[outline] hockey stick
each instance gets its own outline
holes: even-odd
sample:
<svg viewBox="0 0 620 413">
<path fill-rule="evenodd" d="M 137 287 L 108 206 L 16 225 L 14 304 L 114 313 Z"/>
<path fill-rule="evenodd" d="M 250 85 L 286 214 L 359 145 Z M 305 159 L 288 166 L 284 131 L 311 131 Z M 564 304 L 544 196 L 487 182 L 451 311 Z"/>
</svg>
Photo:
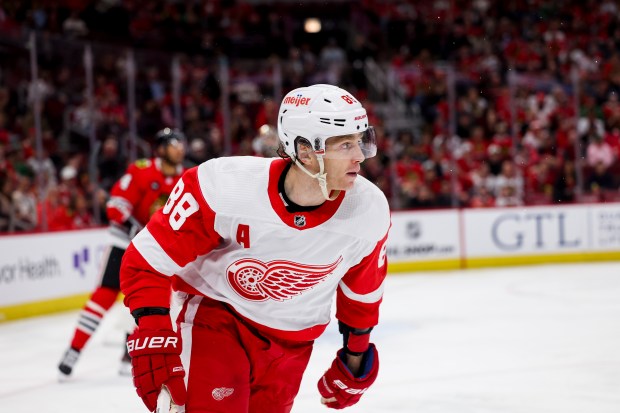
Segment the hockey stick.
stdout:
<svg viewBox="0 0 620 413">
<path fill-rule="evenodd" d="M 157 406 L 155 412 L 156 413 L 185 413 L 185 409 L 184 406 L 178 406 L 174 403 L 166 386 L 162 386 L 162 388 L 158 396 L 157 402 Z"/>
<path fill-rule="evenodd" d="M 168 390 L 164 385 L 162 388 L 158 396 L 157 401 L 157 407 L 154 413 L 169 413 L 172 405 L 172 400 L 170 394 Z"/>
</svg>

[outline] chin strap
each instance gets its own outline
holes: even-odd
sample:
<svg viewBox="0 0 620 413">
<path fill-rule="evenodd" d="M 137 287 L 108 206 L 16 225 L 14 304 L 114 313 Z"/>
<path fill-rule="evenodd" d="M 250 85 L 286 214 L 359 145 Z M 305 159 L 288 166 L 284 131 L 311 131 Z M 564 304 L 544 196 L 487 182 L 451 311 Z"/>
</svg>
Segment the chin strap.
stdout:
<svg viewBox="0 0 620 413">
<path fill-rule="evenodd" d="M 322 155 L 317 155 L 317 159 L 319 164 L 319 172 L 313 174 L 305 168 L 303 164 L 296 159 L 295 160 L 295 164 L 300 167 L 300 169 L 310 176 L 310 177 L 315 178 L 318 180 L 321 191 L 323 195 L 326 200 L 331 201 L 335 200 L 339 196 L 339 191 L 336 191 L 336 194 L 332 197 L 330 197 L 327 188 L 327 175 L 324 171 L 324 161 Z"/>
</svg>

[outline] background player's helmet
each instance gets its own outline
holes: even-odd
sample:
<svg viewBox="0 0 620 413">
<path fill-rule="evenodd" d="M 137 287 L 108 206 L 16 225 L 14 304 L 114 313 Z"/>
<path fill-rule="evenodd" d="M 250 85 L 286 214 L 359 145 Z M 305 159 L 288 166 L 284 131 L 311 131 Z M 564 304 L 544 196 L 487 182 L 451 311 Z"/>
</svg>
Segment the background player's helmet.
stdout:
<svg viewBox="0 0 620 413">
<path fill-rule="evenodd" d="M 158 148 L 162 146 L 166 146 L 172 143 L 185 143 L 185 138 L 184 134 L 180 131 L 176 129 L 164 128 L 158 132 L 155 136 L 155 147 Z"/>
<path fill-rule="evenodd" d="M 311 145 L 317 155 L 325 154 L 325 141 L 331 137 L 364 132 L 361 147 L 363 153 L 366 158 L 376 155 L 376 142 L 374 131 L 368 124 L 368 119 L 366 111 L 358 101 L 348 91 L 332 85 L 319 84 L 295 89 L 285 96 L 280 107 L 278 117 L 278 136 L 287 155 L 293 159 L 296 159 L 296 142 L 299 137 L 305 138 Z"/>
<path fill-rule="evenodd" d="M 270 125 L 266 124 L 260 127 L 257 134 L 252 142 L 252 147 L 255 153 L 262 156 L 269 157 L 273 157 L 277 156 L 278 141 L 278 135 L 276 129 Z"/>
</svg>

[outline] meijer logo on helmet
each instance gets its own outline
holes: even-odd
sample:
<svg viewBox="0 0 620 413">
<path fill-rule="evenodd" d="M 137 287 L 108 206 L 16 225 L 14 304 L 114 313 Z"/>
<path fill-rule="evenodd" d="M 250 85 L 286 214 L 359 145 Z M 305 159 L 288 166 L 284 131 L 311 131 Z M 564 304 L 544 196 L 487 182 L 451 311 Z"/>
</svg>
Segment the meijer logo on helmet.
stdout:
<svg viewBox="0 0 620 413">
<path fill-rule="evenodd" d="M 303 105 L 308 105 L 311 99 L 311 98 L 302 97 L 301 95 L 297 95 L 295 96 L 290 96 L 286 97 L 283 101 L 283 104 L 291 104 L 296 106 Z"/>
</svg>

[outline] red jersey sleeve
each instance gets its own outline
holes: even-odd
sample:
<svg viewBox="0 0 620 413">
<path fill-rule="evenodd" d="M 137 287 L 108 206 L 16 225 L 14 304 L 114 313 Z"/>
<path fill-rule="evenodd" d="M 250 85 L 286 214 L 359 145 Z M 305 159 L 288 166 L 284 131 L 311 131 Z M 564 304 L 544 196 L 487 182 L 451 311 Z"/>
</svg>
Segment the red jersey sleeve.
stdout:
<svg viewBox="0 0 620 413">
<path fill-rule="evenodd" d="M 134 206 L 140 198 L 141 191 L 140 191 L 138 167 L 133 163 L 127 169 L 125 173 L 113 186 L 110 192 L 110 198 L 106 205 L 106 212 L 109 220 L 119 224 L 123 223 L 132 215 Z"/>
<path fill-rule="evenodd" d="M 387 233 L 376 245 L 372 252 L 368 255 L 358 264 L 350 269 L 341 280 L 337 289 L 337 305 L 336 318 L 351 327 L 361 329 L 373 327 L 378 323 L 379 308 L 383 295 L 383 285 L 387 272 L 386 242 L 387 238 Z"/>
<path fill-rule="evenodd" d="M 125 295 L 125 304 L 131 311 L 143 307 L 169 307 L 171 277 L 187 264 L 194 261 L 196 257 L 207 253 L 219 245 L 221 238 L 214 228 L 215 212 L 209 207 L 202 194 L 198 178 L 198 167 L 189 170 L 183 175 L 174 188 L 165 206 L 155 213 L 145 228 L 134 238 L 123 256 L 120 278 L 122 291 Z"/>
</svg>

